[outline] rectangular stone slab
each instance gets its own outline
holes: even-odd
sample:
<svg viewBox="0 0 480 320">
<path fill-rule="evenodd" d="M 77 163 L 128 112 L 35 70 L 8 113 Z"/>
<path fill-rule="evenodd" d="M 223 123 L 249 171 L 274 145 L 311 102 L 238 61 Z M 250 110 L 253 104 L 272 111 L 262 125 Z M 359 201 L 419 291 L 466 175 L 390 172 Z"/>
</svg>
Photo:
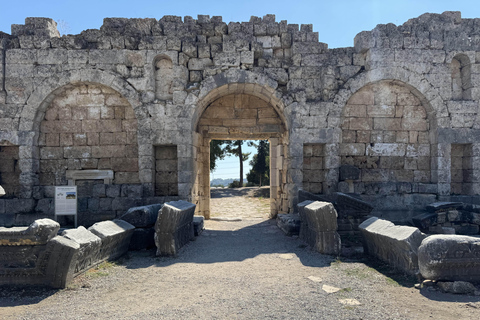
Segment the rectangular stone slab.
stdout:
<svg viewBox="0 0 480 320">
<path fill-rule="evenodd" d="M 414 227 L 404 226 L 395 226 L 392 222 L 375 217 L 371 217 L 365 221 L 359 226 L 363 239 L 365 252 L 387 263 L 397 270 L 411 274 L 416 274 L 418 271 L 418 261 L 417 252 L 422 240 L 427 236 Z"/>
<path fill-rule="evenodd" d="M 457 281 L 464 281 L 475 282 L 480 281 L 480 238 L 457 235 L 432 235 L 422 241 L 418 251 L 418 260 L 420 272 L 424 278 L 434 280 Z"/>
<path fill-rule="evenodd" d="M 169 202 L 164 205 L 159 213 L 155 226 L 155 243 L 157 247 L 157 256 L 166 255 L 176 255 L 179 249 L 194 237 L 193 218 L 196 206 L 194 204 L 182 200 Z"/>
<path fill-rule="evenodd" d="M 99 261 L 108 260 L 106 259 L 112 260 L 116 259 L 128 251 L 131 237 L 135 228 L 134 226 L 122 220 L 113 220 L 111 221 L 105 221 L 96 223 L 88 229 L 92 233 L 100 238 L 102 242 L 101 249 L 99 256 Z"/>
</svg>

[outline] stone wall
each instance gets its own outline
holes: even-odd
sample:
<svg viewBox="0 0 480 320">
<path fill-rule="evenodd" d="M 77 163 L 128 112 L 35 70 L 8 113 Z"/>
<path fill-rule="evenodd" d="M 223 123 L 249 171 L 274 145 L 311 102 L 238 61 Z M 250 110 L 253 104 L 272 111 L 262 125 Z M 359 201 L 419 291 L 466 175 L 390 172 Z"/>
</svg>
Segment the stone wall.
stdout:
<svg viewBox="0 0 480 320">
<path fill-rule="evenodd" d="M 81 170 L 104 168 L 113 171 L 115 184 L 141 190 L 142 204 L 154 203 L 155 194 L 165 194 L 194 202 L 198 214 L 209 216 L 209 139 L 269 139 L 271 146 L 271 215 L 294 211 L 299 188 L 329 194 L 341 191 L 356 192 L 379 209 L 416 209 L 435 201 L 459 200 L 479 204 L 480 184 L 480 121 L 478 107 L 480 96 L 480 43 L 478 19 L 462 19 L 459 11 L 440 14 L 425 14 L 398 26 L 393 24 L 379 25 L 370 31 L 362 31 L 354 38 L 354 47 L 333 49 L 322 43 L 310 24 L 297 25 L 274 21 L 276 16 L 252 17 L 249 22 L 223 22 L 221 17 L 200 15 L 196 18 L 168 16 L 157 19 L 106 18 L 100 29 L 60 37 L 53 20 L 46 18 L 27 18 L 24 25 L 13 25 L 11 35 L 1 34 L 0 42 L 0 146 L 19 150 L 0 169 L 3 178 L 11 168 L 11 160 L 18 160 L 14 167 L 14 177 L 8 179 L 6 193 L 14 195 L 0 203 L 0 221 L 12 216 L 17 224 L 45 215 L 44 209 L 50 205 L 51 195 L 46 189 L 54 184 L 65 184 L 65 170 L 71 167 Z M 355 166 L 360 172 L 358 179 L 340 180 L 340 167 Z M 158 159 L 156 150 L 164 146 L 176 147 L 176 159 Z M 323 147 L 322 156 L 310 156 L 310 146 Z M 90 189 L 101 188 L 92 181 Z"/>
</svg>

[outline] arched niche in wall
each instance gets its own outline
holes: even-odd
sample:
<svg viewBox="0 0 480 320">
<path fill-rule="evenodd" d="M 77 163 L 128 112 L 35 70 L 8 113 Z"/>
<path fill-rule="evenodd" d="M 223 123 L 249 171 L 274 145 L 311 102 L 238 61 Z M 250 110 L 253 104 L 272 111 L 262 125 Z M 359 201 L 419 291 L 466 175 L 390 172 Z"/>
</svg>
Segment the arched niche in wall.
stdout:
<svg viewBox="0 0 480 320">
<path fill-rule="evenodd" d="M 471 100 L 471 90 L 472 86 L 471 81 L 471 63 L 469 58 L 464 54 L 457 54 L 452 60 L 450 66 L 451 70 L 452 86 L 452 100 Z"/>
<path fill-rule="evenodd" d="M 372 195 L 379 194 L 414 193 L 420 184 L 431 184 L 431 156 L 432 144 L 430 136 L 431 124 L 425 103 L 421 96 L 404 83 L 399 81 L 385 80 L 366 85 L 351 96 L 344 108 L 342 116 L 342 138 L 340 146 L 341 164 L 354 166 L 360 170 L 359 179 L 352 182 L 353 191 L 360 194 Z"/>
<path fill-rule="evenodd" d="M 173 78 L 174 74 L 173 69 L 173 64 L 172 60 L 168 57 L 164 56 L 160 56 L 155 59 L 154 63 L 155 71 L 155 93 L 156 99 L 161 100 L 169 100 L 173 98 Z"/>
<path fill-rule="evenodd" d="M 38 145 L 39 149 L 39 185 L 67 185 L 66 170 L 114 170 L 114 184 L 139 184 L 138 167 L 137 120 L 131 104 L 118 92 L 109 87 L 93 83 L 81 83 L 73 85 L 67 85 L 57 92 L 47 107 L 40 124 Z"/>
</svg>

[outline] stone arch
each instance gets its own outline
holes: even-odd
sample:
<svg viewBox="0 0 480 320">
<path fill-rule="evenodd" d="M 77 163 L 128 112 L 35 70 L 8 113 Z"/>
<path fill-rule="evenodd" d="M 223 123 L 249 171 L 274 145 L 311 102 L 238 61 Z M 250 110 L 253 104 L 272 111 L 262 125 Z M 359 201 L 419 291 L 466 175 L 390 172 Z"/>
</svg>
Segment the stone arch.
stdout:
<svg viewBox="0 0 480 320">
<path fill-rule="evenodd" d="M 32 93 L 28 99 L 21 116 L 19 129 L 23 131 L 31 131 L 38 132 L 40 122 L 48 106 L 56 95 L 63 90 L 65 86 L 73 85 L 81 83 L 88 83 L 97 84 L 112 88 L 128 100 L 135 112 L 136 118 L 139 120 L 145 119 L 147 115 L 146 111 L 139 107 L 141 106 L 140 95 L 127 81 L 117 74 L 97 69 L 91 69 L 87 70 L 73 70 L 57 74 L 44 80 Z"/>
<path fill-rule="evenodd" d="M 38 137 L 39 159 L 39 185 L 67 185 L 67 170 L 113 170 L 113 184 L 134 184 L 139 183 L 137 129 L 138 123 L 131 105 L 121 94 L 109 87 L 91 83 L 75 83 L 55 90 L 55 95 L 51 98 L 39 125 Z"/>
<path fill-rule="evenodd" d="M 363 87 L 369 84 L 384 80 L 395 80 L 400 82 L 411 90 L 420 100 L 426 109 L 427 115 L 431 121 L 430 125 L 430 129 L 436 129 L 438 124 L 444 127 L 449 127 L 450 123 L 448 118 L 449 114 L 443 98 L 438 90 L 430 83 L 418 74 L 414 72 L 401 68 L 391 67 L 385 67 L 372 70 L 362 73 L 346 82 L 344 86 L 335 97 L 332 109 L 332 116 L 339 117 L 343 109 L 350 97 Z M 437 120 L 442 119 L 441 123 Z"/>
<path fill-rule="evenodd" d="M 456 54 L 452 59 L 450 65 L 452 85 L 452 100 L 472 100 L 471 90 L 472 86 L 471 79 L 471 64 L 470 60 L 468 56 L 464 54 Z"/>
<path fill-rule="evenodd" d="M 409 87 L 398 81 L 383 80 L 365 86 L 352 95 L 343 108 L 341 126 L 342 132 L 340 148 L 341 165 L 352 165 L 360 171 L 358 177 L 348 179 L 340 177 L 343 181 L 339 182 L 339 189 L 343 192 L 355 192 L 361 194 L 384 194 L 411 193 L 414 185 L 431 183 L 431 146 L 429 130 L 429 121 L 426 110 L 421 101 L 412 91 Z"/>
<path fill-rule="evenodd" d="M 287 131 L 290 126 L 289 122 L 285 115 L 285 105 L 282 99 L 282 94 L 276 90 L 278 86 L 277 82 L 265 75 L 243 70 L 232 69 L 223 73 L 210 77 L 202 82 L 195 110 L 193 115 L 192 130 L 196 130 L 200 117 L 208 106 L 217 99 L 223 96 L 234 93 L 243 93 L 257 97 L 270 104 L 276 111 L 286 126 Z"/>
<path fill-rule="evenodd" d="M 436 129 L 450 126 L 449 114 L 446 107 L 444 93 L 437 90 L 426 80 L 417 73 L 404 69 L 393 67 L 386 67 L 367 71 L 349 80 L 335 97 L 330 116 L 333 123 L 341 123 L 344 108 L 352 97 L 367 86 L 385 82 L 401 86 L 417 99 L 424 109 L 426 114 L 425 118 L 428 122 L 428 134 L 423 134 L 424 140 L 428 137 L 430 164 L 424 162 L 426 168 L 430 169 L 430 178 L 421 183 L 414 184 L 411 193 L 418 192 L 442 195 L 449 194 L 450 190 L 450 175 L 448 165 L 449 159 L 445 158 L 449 146 L 437 142 L 438 133 Z M 415 207 L 415 201 L 402 190 L 399 195 L 401 199 L 397 204 L 411 209 Z M 338 135 L 334 143 L 339 145 L 339 154 L 337 163 L 341 164 L 341 154 L 347 152 L 345 146 L 341 147 L 343 135 Z M 338 184 L 339 174 L 332 169 L 329 175 L 329 184 L 333 185 Z M 351 185 L 341 184 L 338 188 L 352 189 Z M 422 152 L 427 152 L 427 146 L 422 146 Z M 383 203 L 376 203 L 380 207 L 385 207 Z M 419 150 L 414 145 L 411 150 Z M 381 202 L 383 197 L 375 198 Z"/>
<path fill-rule="evenodd" d="M 268 139 L 270 143 L 271 178 L 270 182 L 271 196 L 271 216 L 290 210 L 293 200 L 292 195 L 287 195 L 287 190 L 293 189 L 288 187 L 287 170 L 287 161 L 282 161 L 288 157 L 288 123 L 284 114 L 285 108 L 280 93 L 276 91 L 277 83 L 266 76 L 242 70 L 230 70 L 207 79 L 201 85 L 198 99 L 192 118 L 193 145 L 195 158 L 194 163 L 194 184 L 192 192 L 193 201 L 197 204 L 197 213 L 209 218 L 209 201 L 210 197 L 209 176 L 209 147 L 211 139 L 246 139 Z M 243 121 L 244 126 L 236 126 L 231 123 Z M 251 107 L 249 112 L 244 112 L 247 105 Z M 215 127 L 214 123 L 219 124 L 218 129 L 208 130 Z"/>
</svg>

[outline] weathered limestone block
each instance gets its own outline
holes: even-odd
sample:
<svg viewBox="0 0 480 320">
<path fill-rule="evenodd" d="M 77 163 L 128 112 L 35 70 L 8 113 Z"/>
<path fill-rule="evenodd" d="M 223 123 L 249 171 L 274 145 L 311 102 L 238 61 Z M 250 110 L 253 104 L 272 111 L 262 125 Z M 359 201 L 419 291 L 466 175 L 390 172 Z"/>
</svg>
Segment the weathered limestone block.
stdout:
<svg viewBox="0 0 480 320">
<path fill-rule="evenodd" d="M 292 213 L 290 214 L 278 214 L 276 219 L 277 225 L 284 233 L 288 236 L 298 235 L 300 231 L 301 220 L 299 215 L 297 214 Z"/>
<path fill-rule="evenodd" d="M 155 243 L 157 247 L 157 256 L 164 255 L 176 255 L 179 249 L 194 237 L 193 220 L 196 205 L 185 201 L 179 200 L 165 203 L 158 215 L 158 216 L 155 226 Z"/>
<path fill-rule="evenodd" d="M 324 254 L 338 255 L 341 250 L 341 240 L 339 235 L 337 232 L 337 214 L 332 203 L 316 201 L 304 201 L 298 205 L 299 212 L 301 221 L 300 236 L 307 244 L 311 246 L 317 251 Z"/>
<path fill-rule="evenodd" d="M 74 273 L 77 274 L 88 269 L 94 265 L 100 260 L 99 258 L 101 247 L 102 242 L 100 238 L 89 231 L 85 227 L 81 226 L 80 227 L 63 231 L 61 235 L 66 238 L 78 243 L 80 247 L 78 253 L 75 265 Z"/>
<path fill-rule="evenodd" d="M 433 235 L 423 240 L 418 250 L 418 260 L 420 273 L 424 278 L 434 280 L 459 281 L 480 281 L 480 238 L 456 235 Z"/>
<path fill-rule="evenodd" d="M 50 219 L 40 219 L 35 221 L 28 227 L 14 227 L 10 228 L 0 227 L 0 246 L 10 246 L 43 245 L 56 236 L 60 227 L 59 223 Z"/>
<path fill-rule="evenodd" d="M 99 262 L 107 259 L 112 260 L 116 259 L 128 251 L 129 246 L 132 234 L 135 227 L 127 222 L 120 220 L 114 220 L 110 221 L 105 221 L 96 223 L 88 229 L 92 233 L 100 238 L 102 242 L 99 257 Z"/>
<path fill-rule="evenodd" d="M 418 271 L 418 259 L 417 254 L 418 248 L 426 235 L 420 232 L 417 228 L 405 226 L 395 226 L 392 222 L 375 217 L 371 217 L 365 221 L 359 226 L 363 239 L 365 252 L 391 265 L 396 269 L 411 274 L 416 274 Z"/>
<path fill-rule="evenodd" d="M 120 219 L 125 221 L 131 224 L 137 228 L 145 228 L 150 227 L 154 225 L 158 216 L 159 211 L 162 208 L 163 204 L 154 204 L 152 205 L 142 206 L 130 208 L 125 214 L 120 217 Z"/>
</svg>

